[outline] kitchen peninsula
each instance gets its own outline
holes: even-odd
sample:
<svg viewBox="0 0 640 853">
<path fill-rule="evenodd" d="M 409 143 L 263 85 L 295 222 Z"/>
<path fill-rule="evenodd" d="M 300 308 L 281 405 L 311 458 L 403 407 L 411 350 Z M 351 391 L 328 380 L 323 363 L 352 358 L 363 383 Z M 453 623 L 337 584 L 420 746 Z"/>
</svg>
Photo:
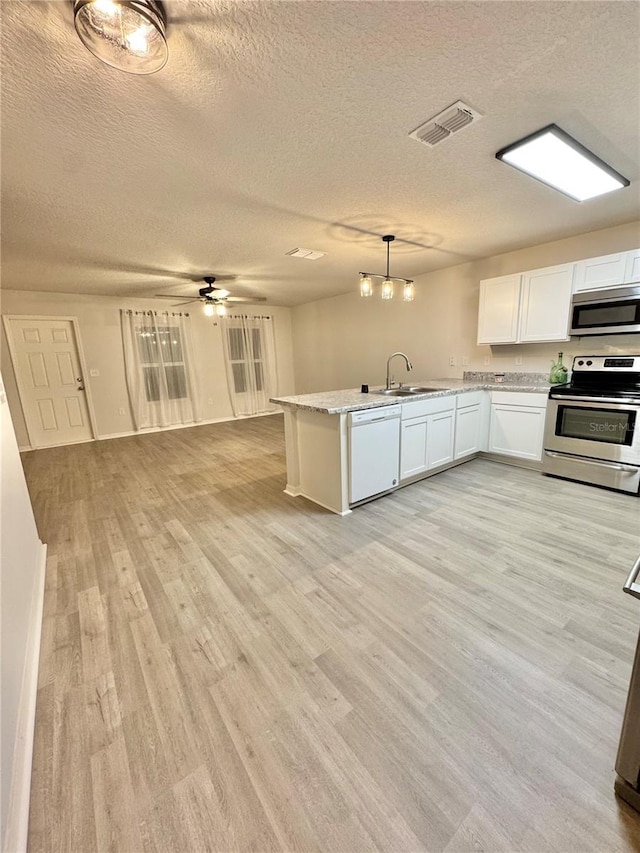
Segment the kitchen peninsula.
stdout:
<svg viewBox="0 0 640 853">
<path fill-rule="evenodd" d="M 429 380 L 415 385 L 429 391 L 408 393 L 396 388 L 393 395 L 386 395 L 382 388 L 365 393 L 355 389 L 271 398 L 284 409 L 287 475 L 286 493 L 294 497 L 302 496 L 337 514 L 346 515 L 360 503 L 467 461 L 482 452 L 504 461 L 540 468 L 544 419 L 549 385 L 544 375 L 515 373 L 497 377 L 493 374 L 466 372 L 463 379 Z"/>
</svg>

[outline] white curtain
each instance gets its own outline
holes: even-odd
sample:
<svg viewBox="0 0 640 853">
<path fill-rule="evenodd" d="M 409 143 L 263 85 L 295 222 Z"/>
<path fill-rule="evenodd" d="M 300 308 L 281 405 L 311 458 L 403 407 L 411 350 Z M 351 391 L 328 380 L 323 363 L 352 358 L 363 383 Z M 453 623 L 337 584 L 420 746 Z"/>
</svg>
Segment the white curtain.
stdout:
<svg viewBox="0 0 640 853">
<path fill-rule="evenodd" d="M 121 318 L 127 383 L 133 416 L 136 429 L 194 422 L 200 420 L 197 388 L 193 367 L 194 361 L 192 353 L 188 314 L 181 313 L 121 310 Z"/>
<path fill-rule="evenodd" d="M 229 392 L 235 416 L 253 415 L 275 410 L 275 406 L 269 402 L 269 398 L 277 395 L 277 369 L 273 318 L 268 316 L 244 315 L 227 315 L 221 319 L 223 338 L 223 347 Z"/>
</svg>

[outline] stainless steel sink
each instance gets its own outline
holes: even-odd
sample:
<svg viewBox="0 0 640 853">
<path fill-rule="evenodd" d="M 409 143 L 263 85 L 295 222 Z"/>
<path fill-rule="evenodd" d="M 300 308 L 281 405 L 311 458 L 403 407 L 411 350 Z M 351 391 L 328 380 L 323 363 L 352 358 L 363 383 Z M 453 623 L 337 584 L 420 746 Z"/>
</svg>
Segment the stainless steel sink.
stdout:
<svg viewBox="0 0 640 853">
<path fill-rule="evenodd" d="M 394 388 L 392 389 L 385 389 L 378 391 L 371 392 L 373 393 L 387 396 L 398 397 L 408 397 L 413 396 L 422 392 L 417 391 L 407 388 Z"/>
<path fill-rule="evenodd" d="M 409 397 L 432 392 L 444 390 L 446 389 L 421 386 L 407 386 L 409 387 L 387 389 L 371 392 L 378 394 L 395 397 Z"/>
</svg>

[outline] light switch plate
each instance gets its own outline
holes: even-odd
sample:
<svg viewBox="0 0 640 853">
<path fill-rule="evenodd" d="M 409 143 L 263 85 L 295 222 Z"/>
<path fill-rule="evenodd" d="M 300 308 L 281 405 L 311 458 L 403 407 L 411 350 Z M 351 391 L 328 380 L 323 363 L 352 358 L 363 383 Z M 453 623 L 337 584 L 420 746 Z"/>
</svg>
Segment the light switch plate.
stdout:
<svg viewBox="0 0 640 853">
<path fill-rule="evenodd" d="M 100 374 L 98 369 L 90 369 L 90 371 L 89 372 L 91 377 L 98 377 Z"/>
<path fill-rule="evenodd" d="M 518 366 L 522 366 L 523 364 L 523 357 L 521 356 L 519 356 L 515 358 L 515 365 Z"/>
</svg>

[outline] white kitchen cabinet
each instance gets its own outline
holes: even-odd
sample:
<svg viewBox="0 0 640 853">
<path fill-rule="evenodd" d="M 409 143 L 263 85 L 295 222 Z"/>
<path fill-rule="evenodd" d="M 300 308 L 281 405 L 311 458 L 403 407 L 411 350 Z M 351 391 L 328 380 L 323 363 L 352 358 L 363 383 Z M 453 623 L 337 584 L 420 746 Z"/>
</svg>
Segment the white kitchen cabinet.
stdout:
<svg viewBox="0 0 640 853">
<path fill-rule="evenodd" d="M 488 434 L 488 396 L 485 391 L 479 392 L 468 392 L 461 394 L 457 397 L 457 403 L 455 427 L 454 456 L 455 460 L 487 450 Z"/>
<path fill-rule="evenodd" d="M 573 277 L 573 264 L 528 271 L 520 274 L 480 281 L 480 292 L 478 334 L 478 344 L 493 344 L 524 343 L 568 340 L 568 333 Z"/>
<path fill-rule="evenodd" d="M 453 395 L 448 397 L 431 398 L 402 404 L 401 446 L 400 451 L 400 480 L 404 481 L 444 464 L 453 461 L 453 449 L 456 399 Z"/>
<path fill-rule="evenodd" d="M 510 275 L 480 281 L 480 294 L 477 344 L 515 343 L 517 339 L 522 275 Z"/>
<path fill-rule="evenodd" d="M 519 343 L 569 340 L 568 331 L 573 278 L 573 264 L 564 265 L 535 270 L 523 274 L 519 329 L 517 339 Z"/>
<path fill-rule="evenodd" d="M 494 453 L 534 461 L 540 461 L 542 457 L 542 450 L 547 397 L 541 394 L 509 392 L 491 392 L 491 409 L 488 451 Z"/>
<path fill-rule="evenodd" d="M 574 292 L 619 286 L 624 282 L 629 252 L 624 252 L 587 259 L 575 263 L 574 280 Z"/>
<path fill-rule="evenodd" d="M 626 258 L 624 282 L 627 283 L 635 283 L 640 282 L 640 249 L 639 249 L 626 252 Z"/>
<path fill-rule="evenodd" d="M 401 430 L 400 473 L 400 481 L 405 480 L 427 471 L 427 451 L 428 417 L 426 416 L 402 421 Z"/>
<path fill-rule="evenodd" d="M 428 417 L 427 432 L 427 464 L 428 470 L 435 468 L 453 461 L 455 411 L 446 411 Z"/>
</svg>

